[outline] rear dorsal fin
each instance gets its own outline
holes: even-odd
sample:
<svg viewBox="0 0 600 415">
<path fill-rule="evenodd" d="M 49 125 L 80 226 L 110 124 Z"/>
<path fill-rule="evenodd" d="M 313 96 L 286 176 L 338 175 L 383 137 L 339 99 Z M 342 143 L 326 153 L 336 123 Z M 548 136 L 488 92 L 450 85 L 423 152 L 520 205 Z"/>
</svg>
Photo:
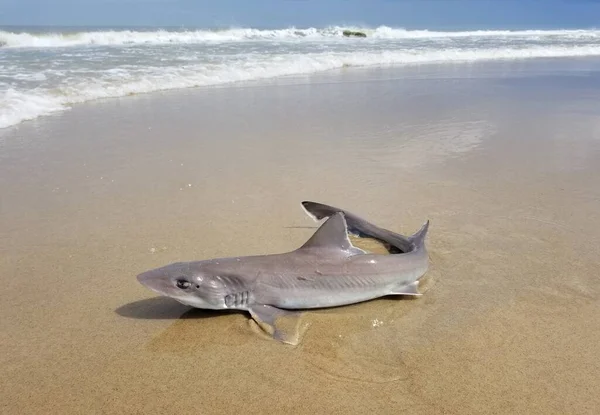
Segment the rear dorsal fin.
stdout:
<svg viewBox="0 0 600 415">
<path fill-rule="evenodd" d="M 419 248 L 424 246 L 426 236 L 428 231 L 429 225 L 429 220 L 427 220 L 423 226 L 422 225 L 421 229 L 414 234 L 409 237 L 408 236 L 409 241 L 413 243 L 415 247 Z"/>
<path fill-rule="evenodd" d="M 329 217 L 304 245 L 299 249 L 313 249 L 317 248 L 321 249 L 336 250 L 348 256 L 361 253 L 365 253 L 361 249 L 354 247 L 349 240 L 346 221 L 342 212 L 337 212 Z"/>
</svg>

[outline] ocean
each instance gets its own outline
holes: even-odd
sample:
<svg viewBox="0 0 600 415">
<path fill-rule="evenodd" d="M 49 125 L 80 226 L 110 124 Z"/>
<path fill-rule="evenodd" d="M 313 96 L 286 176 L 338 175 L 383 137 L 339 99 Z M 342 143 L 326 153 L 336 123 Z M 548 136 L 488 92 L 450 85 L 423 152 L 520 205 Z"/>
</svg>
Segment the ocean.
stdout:
<svg viewBox="0 0 600 415">
<path fill-rule="evenodd" d="M 600 55 L 600 30 L 547 30 L 442 32 L 425 30 L 408 30 L 381 26 L 377 28 L 339 27 L 268 30 L 237 28 L 219 30 L 145 29 L 98 29 L 64 28 L 40 29 L 12 27 L 0 28 L 0 129 L 45 115 L 69 109 L 72 105 L 91 100 L 173 89 L 198 87 L 292 75 L 307 74 L 346 67 L 399 65 L 549 57 L 579 57 Z M 343 37 L 344 28 L 366 32 L 367 38 Z"/>
</svg>

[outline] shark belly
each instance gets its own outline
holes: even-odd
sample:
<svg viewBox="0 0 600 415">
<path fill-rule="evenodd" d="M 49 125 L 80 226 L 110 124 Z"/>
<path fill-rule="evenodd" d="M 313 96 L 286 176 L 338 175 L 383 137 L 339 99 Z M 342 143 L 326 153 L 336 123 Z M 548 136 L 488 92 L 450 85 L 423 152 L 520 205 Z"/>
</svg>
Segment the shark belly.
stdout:
<svg viewBox="0 0 600 415">
<path fill-rule="evenodd" d="M 328 293 L 309 293 L 309 295 L 281 295 L 272 305 L 279 308 L 288 309 L 301 309 L 322 308 L 342 306 L 367 301 L 387 295 L 387 291 L 380 290 L 373 290 L 360 292 L 355 290 L 350 290 Z"/>
<path fill-rule="evenodd" d="M 393 294 L 400 294 L 399 288 L 413 284 L 418 277 L 414 275 L 362 276 L 320 276 L 309 279 L 296 278 L 287 280 L 277 288 L 271 286 L 260 293 L 255 291 L 255 298 L 257 302 L 284 309 L 306 309 L 342 306 L 366 301 Z"/>
</svg>

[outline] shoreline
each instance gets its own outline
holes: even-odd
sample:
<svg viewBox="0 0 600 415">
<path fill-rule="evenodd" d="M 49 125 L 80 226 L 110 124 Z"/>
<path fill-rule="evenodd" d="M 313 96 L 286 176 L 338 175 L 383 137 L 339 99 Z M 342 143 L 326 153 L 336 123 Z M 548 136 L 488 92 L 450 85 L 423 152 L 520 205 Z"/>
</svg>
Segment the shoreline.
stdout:
<svg viewBox="0 0 600 415">
<path fill-rule="evenodd" d="M 192 86 L 168 87 L 146 91 L 123 92 L 116 95 L 83 99 L 78 96 L 77 101 L 64 101 L 59 97 L 54 97 L 58 106 L 45 112 L 0 128 L 0 139 L 3 132 L 12 128 L 17 128 L 24 123 L 42 120 L 48 117 L 58 116 L 82 105 L 101 103 L 108 101 L 155 95 L 159 97 L 164 94 L 194 92 L 216 88 L 239 88 L 289 85 L 289 81 L 302 80 L 301 84 L 314 83 L 314 78 L 336 78 L 348 71 L 369 72 L 375 71 L 384 72 L 408 72 L 426 70 L 424 71 L 438 72 L 442 69 L 460 66 L 474 67 L 476 72 L 482 67 L 512 66 L 533 67 L 552 65 L 581 67 L 581 63 L 595 67 L 600 60 L 600 56 L 592 56 L 566 55 L 564 56 L 537 56 L 516 58 L 512 57 L 502 58 L 484 58 L 475 60 L 439 61 L 410 62 L 400 63 L 363 65 L 345 64 L 341 66 L 307 72 L 277 75 L 261 78 L 234 81 L 218 82 L 211 84 Z M 459 68 L 463 71 L 473 68 Z"/>
</svg>

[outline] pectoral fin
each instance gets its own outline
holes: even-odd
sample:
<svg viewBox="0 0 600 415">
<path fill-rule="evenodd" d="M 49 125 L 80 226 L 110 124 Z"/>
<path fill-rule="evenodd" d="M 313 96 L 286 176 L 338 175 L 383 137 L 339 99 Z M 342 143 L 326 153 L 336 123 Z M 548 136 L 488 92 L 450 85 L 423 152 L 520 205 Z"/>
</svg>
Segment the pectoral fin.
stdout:
<svg viewBox="0 0 600 415">
<path fill-rule="evenodd" d="M 393 289 L 389 294 L 392 295 L 402 295 L 419 296 L 423 295 L 419 292 L 418 288 L 419 286 L 419 281 L 415 281 L 415 282 L 404 285 L 398 287 Z"/>
<path fill-rule="evenodd" d="M 300 321 L 301 313 L 297 312 L 289 311 L 266 305 L 256 305 L 249 309 L 249 311 L 252 317 L 261 328 L 264 331 L 277 340 L 292 345 L 297 345 L 300 341 L 305 328 L 307 328 L 302 326 Z"/>
</svg>

